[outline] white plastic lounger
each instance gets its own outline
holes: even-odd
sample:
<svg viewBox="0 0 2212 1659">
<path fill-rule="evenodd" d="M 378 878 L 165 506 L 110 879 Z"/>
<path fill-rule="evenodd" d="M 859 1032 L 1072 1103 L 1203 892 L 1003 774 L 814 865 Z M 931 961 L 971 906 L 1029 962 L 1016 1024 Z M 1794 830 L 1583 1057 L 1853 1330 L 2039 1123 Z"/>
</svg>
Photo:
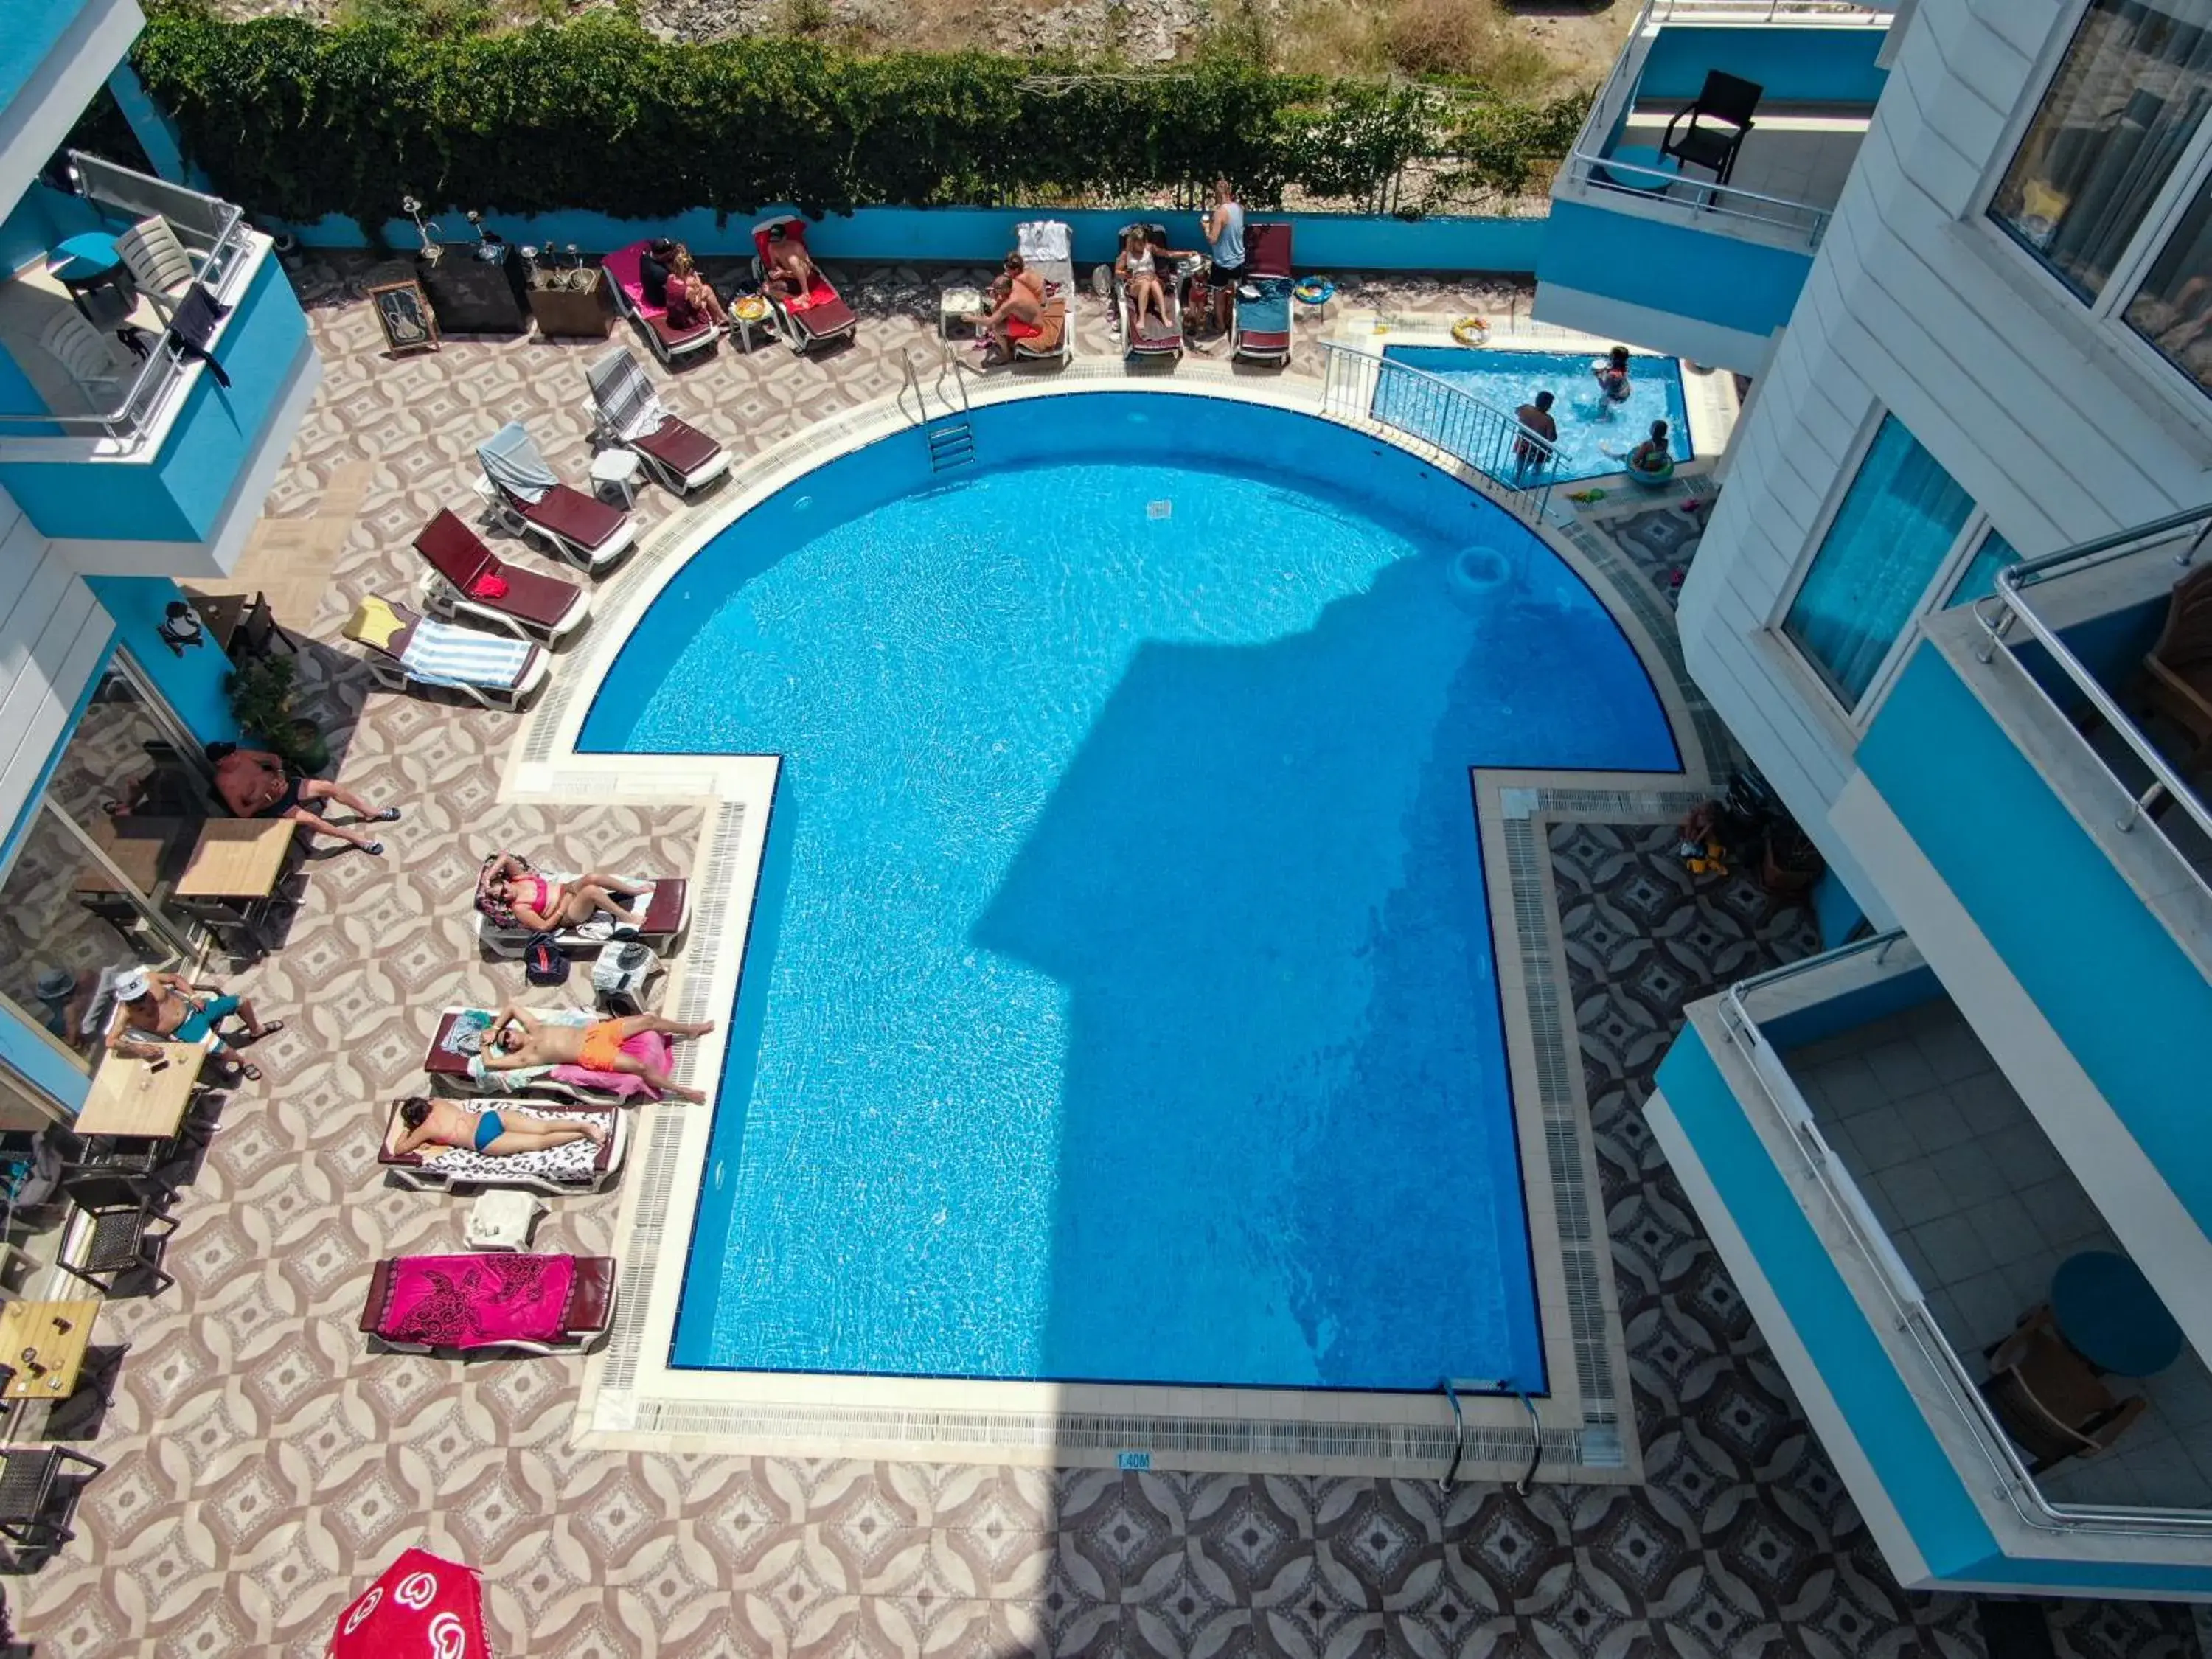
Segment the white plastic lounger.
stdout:
<svg viewBox="0 0 2212 1659">
<path fill-rule="evenodd" d="M 1036 271 L 1044 283 L 1044 302 L 1040 334 L 1012 341 L 1014 356 L 1028 360 L 1066 362 L 1072 357 L 1074 336 L 1075 275 L 1072 261 L 1073 229 L 1062 221 L 1025 222 L 1017 227 L 1017 247 L 1028 268 Z"/>
<path fill-rule="evenodd" d="M 428 619 L 374 594 L 365 598 L 343 628 L 344 637 L 364 647 L 366 665 L 375 681 L 386 690 L 404 690 L 414 685 L 458 690 L 486 708 L 517 713 L 544 684 L 550 674 L 550 656 L 544 647 L 532 641 Z"/>
<path fill-rule="evenodd" d="M 617 345 L 586 368 L 598 440 L 633 452 L 657 482 L 679 496 L 686 496 L 728 472 L 732 460 L 725 447 L 666 410 L 639 362 L 626 348 Z"/>
<path fill-rule="evenodd" d="M 483 472 L 482 489 L 493 516 L 518 535 L 532 536 L 592 574 L 605 570 L 632 546 L 635 533 L 628 514 L 561 483 L 550 470 L 524 426 L 511 422 L 477 447 Z"/>
<path fill-rule="evenodd" d="M 404 1132 L 398 1102 L 392 1103 L 377 1162 L 398 1184 L 414 1189 L 447 1189 L 458 1186 L 514 1188 L 552 1195 L 602 1191 L 618 1176 L 627 1152 L 629 1115 L 612 1109 L 585 1111 L 531 1106 L 481 1097 L 453 1103 L 472 1114 L 497 1109 L 503 1118 L 518 1114 L 546 1123 L 596 1122 L 609 1133 L 604 1144 L 581 1139 L 543 1151 L 495 1157 L 458 1147 L 430 1147 L 404 1154 L 393 1151 Z"/>
</svg>

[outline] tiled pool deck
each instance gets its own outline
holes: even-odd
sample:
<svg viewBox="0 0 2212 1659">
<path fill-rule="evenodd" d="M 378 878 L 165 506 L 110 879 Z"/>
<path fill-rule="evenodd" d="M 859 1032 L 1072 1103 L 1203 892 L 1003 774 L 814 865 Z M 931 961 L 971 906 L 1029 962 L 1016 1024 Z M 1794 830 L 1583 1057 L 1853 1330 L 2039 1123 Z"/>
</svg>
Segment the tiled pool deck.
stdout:
<svg viewBox="0 0 2212 1659">
<path fill-rule="evenodd" d="M 386 1255 L 457 1247 L 464 1201 L 386 1188 L 374 1163 L 382 1100 L 408 1087 L 438 1007 L 517 991 L 519 969 L 477 959 L 465 900 L 483 848 L 514 844 L 554 857 L 688 864 L 702 825 L 698 808 L 506 808 L 495 800 L 511 718 L 365 690 L 336 629 L 362 592 L 412 590 L 411 535 L 439 506 L 467 507 L 475 441 L 510 416 L 525 418 L 565 477 L 582 473 L 581 346 L 454 342 L 439 355 L 390 362 L 359 292 L 371 273 L 311 265 L 301 276 L 328 376 L 240 574 L 314 638 L 309 676 L 344 735 L 341 775 L 409 807 L 383 861 L 349 854 L 315 864 L 307 901 L 281 953 L 239 982 L 289 1026 L 256 1054 L 270 1081 L 233 1097 L 204 1167 L 178 1205 L 172 1291 L 109 1305 L 99 1336 L 131 1344 L 114 1403 L 81 1444 L 112 1466 L 85 1492 L 75 1541 L 30 1577 L 3 1581 L 20 1634 L 48 1656 L 321 1654 L 337 1610 L 401 1547 L 419 1542 L 484 1569 L 497 1650 L 532 1656 L 963 1654 L 1635 1656 L 1981 1656 L 1972 1605 L 1896 1589 L 1635 1111 L 1686 1000 L 1813 945 L 1808 919 L 1742 883 L 1692 890 L 1664 822 L 1546 822 L 1647 1475 L 1642 1486 L 1437 1489 L 1430 1481 L 1182 1474 L 592 1452 L 571 1442 L 581 1361 L 460 1364 L 367 1352 L 354 1327 L 369 1262 Z M 889 270 L 848 273 L 865 323 L 854 349 L 816 363 L 772 348 L 688 371 L 665 393 L 677 410 L 745 454 L 898 385 L 899 352 L 933 336 L 935 282 Z M 2087 1605 L 2055 1620 L 2063 1652 L 2149 1659 L 2197 1653 L 2186 1617 L 2172 1608 Z M 548 1249 L 605 1251 L 619 1197 L 561 1200 L 537 1237 Z M 1499 294 L 1392 283 L 1359 301 L 1442 314 L 1508 309 Z M 647 490 L 641 516 L 665 514 L 667 497 Z M 1103 345 L 1086 304 L 1084 345 Z"/>
</svg>

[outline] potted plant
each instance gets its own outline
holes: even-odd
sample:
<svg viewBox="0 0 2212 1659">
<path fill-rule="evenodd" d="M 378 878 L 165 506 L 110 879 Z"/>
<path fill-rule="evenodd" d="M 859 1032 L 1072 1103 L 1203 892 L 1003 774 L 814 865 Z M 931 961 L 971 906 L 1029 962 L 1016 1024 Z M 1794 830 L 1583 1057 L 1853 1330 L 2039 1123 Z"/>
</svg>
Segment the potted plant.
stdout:
<svg viewBox="0 0 2212 1659">
<path fill-rule="evenodd" d="M 249 659 L 228 676 L 224 684 L 234 717 L 248 737 L 299 771 L 311 774 L 325 767 L 331 759 L 327 742 L 315 722 L 297 714 L 293 705 L 296 689 L 296 662 L 294 657 L 270 655 Z"/>
</svg>

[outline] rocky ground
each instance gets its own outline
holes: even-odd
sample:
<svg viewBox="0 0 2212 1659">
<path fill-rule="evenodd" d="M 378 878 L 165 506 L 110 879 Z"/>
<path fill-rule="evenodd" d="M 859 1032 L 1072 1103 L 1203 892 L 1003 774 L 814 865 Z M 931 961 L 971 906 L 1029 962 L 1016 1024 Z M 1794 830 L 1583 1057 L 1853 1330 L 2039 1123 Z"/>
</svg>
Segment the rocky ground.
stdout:
<svg viewBox="0 0 2212 1659">
<path fill-rule="evenodd" d="M 1254 14 L 1263 29 L 1277 36 L 1298 30 L 1316 9 L 1352 4 L 1355 0 L 1019 0 L 1011 6 L 979 0 L 638 0 L 638 13 L 648 27 L 674 40 L 701 40 L 741 33 L 811 33 L 872 47 L 979 48 L 1006 52 L 1068 52 L 1143 64 L 1170 61 L 1195 49 L 1224 6 Z M 1514 24 L 1554 60 L 1562 82 L 1595 83 L 1609 64 L 1638 8 L 1632 0 L 1504 0 Z M 218 0 L 222 10 L 234 16 L 286 15 L 329 19 L 362 0 Z M 489 0 L 492 11 L 520 21 L 602 3 L 599 0 Z M 447 11 L 466 4 L 468 0 L 416 0 L 428 10 Z"/>
</svg>

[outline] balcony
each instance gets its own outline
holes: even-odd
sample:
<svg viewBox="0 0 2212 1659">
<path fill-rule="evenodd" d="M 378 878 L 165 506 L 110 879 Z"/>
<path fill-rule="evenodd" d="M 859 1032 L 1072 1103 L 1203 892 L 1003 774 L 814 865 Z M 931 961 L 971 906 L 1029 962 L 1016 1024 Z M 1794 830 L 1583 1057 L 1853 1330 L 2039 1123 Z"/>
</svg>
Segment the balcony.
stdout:
<svg viewBox="0 0 2212 1659">
<path fill-rule="evenodd" d="M 111 239 L 157 216 L 182 245 L 194 281 L 225 307 L 208 352 L 224 373 L 178 350 L 167 329 L 167 309 L 148 294 L 126 291 L 95 327 L 52 271 L 67 256 L 45 252 L 22 263 L 0 289 L 0 484 L 47 538 L 72 544 L 77 566 L 91 574 L 218 575 L 232 562 L 276 465 L 296 430 L 319 371 L 301 310 L 265 238 L 252 231 L 232 204 L 88 157 L 72 155 L 82 189 L 75 196 L 35 185 L 8 221 L 9 238 L 57 250 L 74 238 Z"/>
<path fill-rule="evenodd" d="M 1857 768 L 1830 816 L 1980 1030 L 2000 1031 L 2038 1063 L 2018 1080 L 2027 1103 L 2137 1259 L 2193 1260 L 2212 1236 L 2212 1158 L 2205 1152 L 2195 1036 L 2212 1030 L 2212 819 L 2191 767 L 2202 763 L 2196 732 L 2146 696 L 2153 683 L 2142 666 L 2166 622 L 2178 582 L 2199 568 L 2212 507 L 2016 565 L 2002 574 L 1994 596 L 1932 617 L 1857 748 Z M 2177 1294 L 2202 1298 L 2212 1322 L 2212 1291 L 2192 1285 Z M 2168 648 L 2185 678 L 2192 670 L 2186 650 Z"/>
<path fill-rule="evenodd" d="M 2020 1423 L 1987 1392 L 1990 1350 L 2031 1310 L 2051 1303 L 2060 1266 L 2089 1251 L 2126 1254 L 2126 1247 L 1910 942 L 1893 933 L 1796 964 L 1694 1006 L 1645 1109 L 1652 1127 L 1893 1569 L 1907 1586 L 2004 1587 L 2021 1592 L 2203 1593 L 2212 1589 L 2212 1376 L 2192 1340 L 2145 1378 L 2094 1376 L 2123 1414 L 2106 1449 L 2045 1463 L 2012 1437 Z M 2190 1340 L 2211 1330 L 2169 1296 L 2171 1287 L 2212 1266 L 2207 1249 L 2189 1261 L 2137 1260 Z M 2060 1295 L 2057 1319 L 2077 1313 Z"/>
<path fill-rule="evenodd" d="M 1763 368 L 1774 331 L 1785 325 L 1869 125 L 1887 72 L 1877 61 L 1888 34 L 1889 9 L 1799 0 L 1717 4 L 1714 0 L 1650 0 L 1553 185 L 1553 211 L 1539 264 L 1538 317 L 1751 374 Z M 1659 154 L 1669 122 L 1695 100 L 1709 70 L 1721 70 L 1759 85 L 1763 94 L 1726 185 L 1678 171 Z"/>
</svg>

